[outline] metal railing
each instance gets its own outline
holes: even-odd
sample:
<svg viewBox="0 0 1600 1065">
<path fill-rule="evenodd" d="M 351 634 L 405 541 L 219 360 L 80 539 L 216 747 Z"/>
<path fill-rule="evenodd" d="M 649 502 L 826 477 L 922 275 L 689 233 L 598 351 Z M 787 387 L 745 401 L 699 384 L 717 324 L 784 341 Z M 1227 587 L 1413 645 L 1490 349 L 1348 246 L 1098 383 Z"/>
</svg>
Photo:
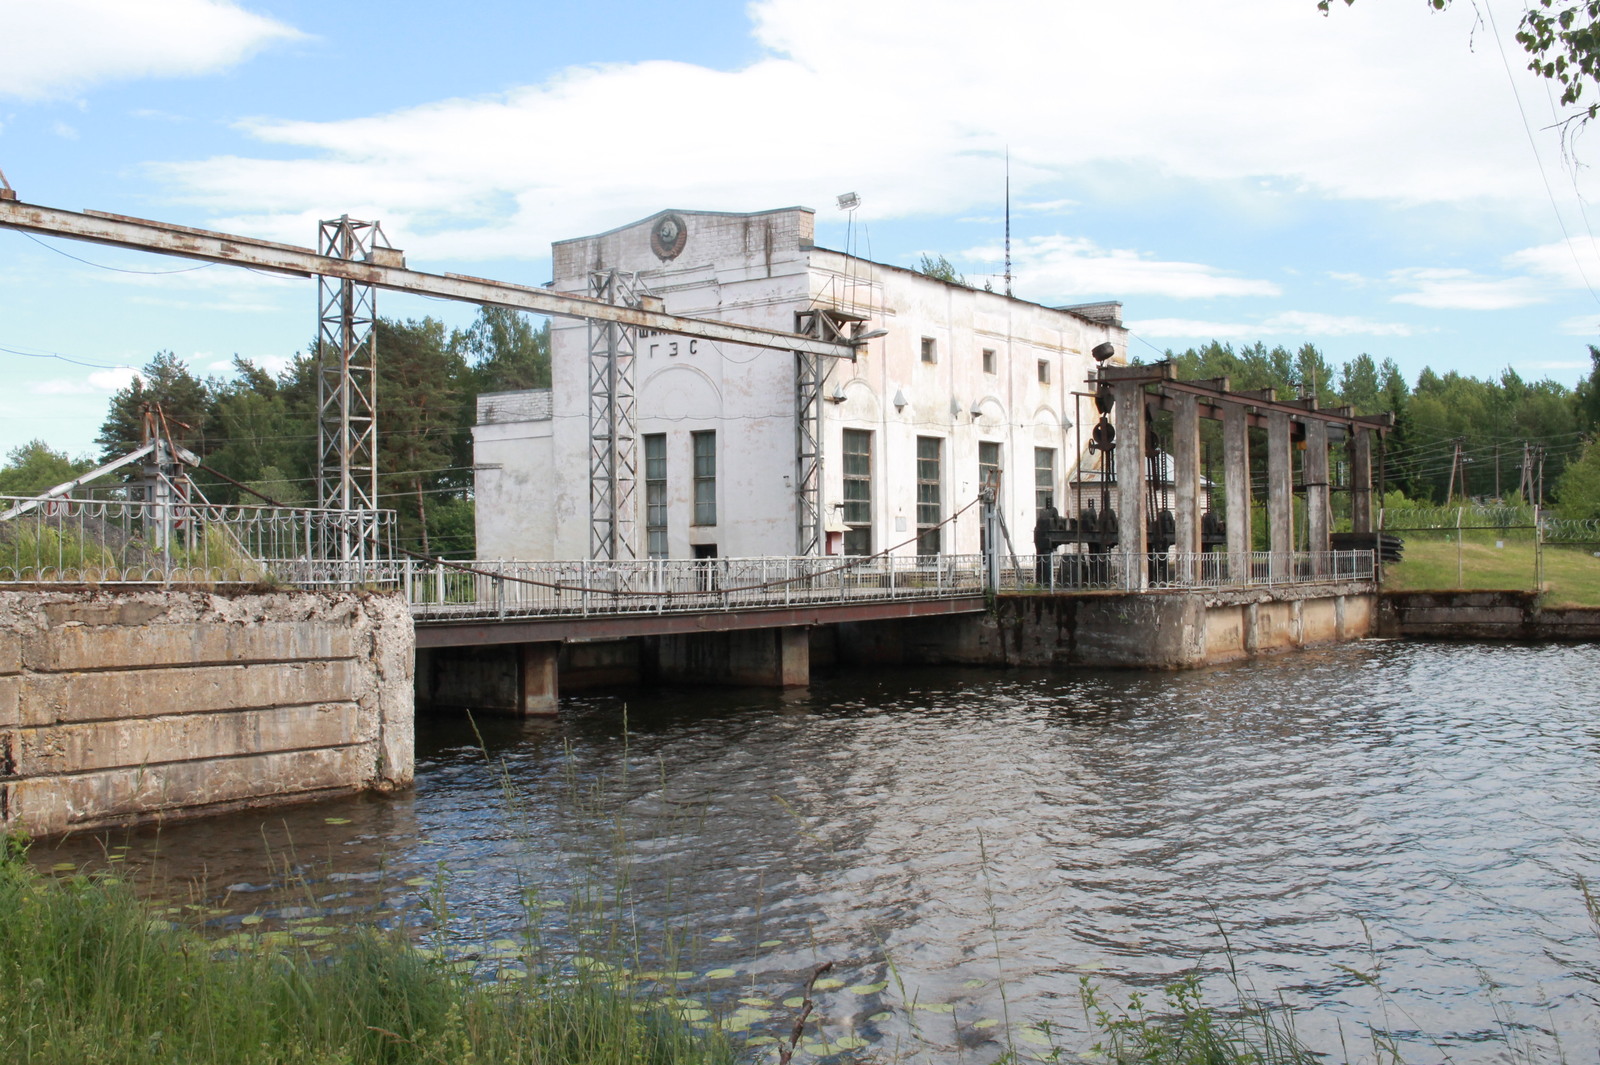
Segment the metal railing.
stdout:
<svg viewBox="0 0 1600 1065">
<path fill-rule="evenodd" d="M 707 560 L 466 562 L 395 562 L 394 572 L 418 621 L 576 617 L 610 614 L 663 614 L 897 600 L 931 600 L 978 596 L 985 593 L 983 556 L 881 556 L 857 560 L 829 557 L 728 558 Z M 1121 555 L 1008 556 L 1000 569 L 1000 592 L 1118 591 L 1241 588 L 1374 580 L 1374 559 L 1371 551 L 1330 552 L 1164 553 L 1146 555 L 1143 584 L 1127 571 Z"/>
<path fill-rule="evenodd" d="M 1018 556 L 1016 565 L 1002 566 L 1001 591 L 1080 591 L 1195 590 L 1268 587 L 1335 582 L 1368 582 L 1376 580 L 1374 552 L 1361 550 L 1315 552 L 1274 552 L 1270 551 L 1181 553 L 1175 551 L 1145 554 L 1142 574 L 1129 568 L 1120 554 L 1069 554 Z"/>
<path fill-rule="evenodd" d="M 663 614 L 893 600 L 956 598 L 984 593 L 982 556 L 880 556 L 864 559 L 812 556 L 684 560 L 598 561 L 481 561 L 454 563 L 407 560 L 399 564 L 399 580 L 417 620 L 538 617 L 585 617 L 597 614 Z"/>
<path fill-rule="evenodd" d="M 63 498 L 44 501 L 0 523 L 0 584 L 104 583 L 177 584 L 261 583 L 362 585 L 396 581 L 398 574 L 383 570 L 393 564 L 373 561 L 391 553 L 394 521 L 393 511 L 352 511 L 182 502 L 154 503 L 136 500 Z M 0 512 L 32 500 L 0 496 Z"/>
</svg>

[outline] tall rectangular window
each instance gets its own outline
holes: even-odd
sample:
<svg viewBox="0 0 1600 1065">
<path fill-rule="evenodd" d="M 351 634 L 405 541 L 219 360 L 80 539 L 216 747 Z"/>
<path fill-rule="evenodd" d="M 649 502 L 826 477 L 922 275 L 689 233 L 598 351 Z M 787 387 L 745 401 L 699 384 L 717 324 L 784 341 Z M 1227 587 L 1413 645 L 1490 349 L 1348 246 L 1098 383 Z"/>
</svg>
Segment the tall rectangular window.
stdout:
<svg viewBox="0 0 1600 1065">
<path fill-rule="evenodd" d="M 981 353 L 982 363 L 982 371 L 986 374 L 996 374 L 996 353 L 994 349 L 982 349 Z"/>
<path fill-rule="evenodd" d="M 921 362 L 930 364 L 936 362 L 936 344 L 934 338 L 924 337 L 921 340 Z"/>
<path fill-rule="evenodd" d="M 697 526 L 710 526 L 717 524 L 716 493 L 716 435 L 713 430 L 691 433 L 693 449 L 693 524 Z"/>
<path fill-rule="evenodd" d="M 664 434 L 648 434 L 643 437 L 644 448 L 647 545 L 648 558 L 668 558 L 668 523 L 666 438 Z"/>
<path fill-rule="evenodd" d="M 1035 456 L 1036 508 L 1041 509 L 1048 505 L 1054 505 L 1056 501 L 1055 466 L 1056 451 L 1052 448 L 1035 447 Z"/>
<path fill-rule="evenodd" d="M 999 442 L 980 441 L 978 458 L 980 487 L 992 484 L 998 485 L 1002 467 L 1001 458 L 1001 446 Z"/>
<path fill-rule="evenodd" d="M 993 487 L 997 493 L 994 502 L 999 505 L 998 492 L 1002 470 L 1001 459 L 1001 446 L 999 442 L 980 441 L 978 456 L 980 489 Z M 988 532 L 987 523 L 980 521 L 980 548 L 986 555 L 988 547 Z"/>
<path fill-rule="evenodd" d="M 941 519 L 942 438 L 918 436 L 917 441 L 917 496 L 916 509 L 918 554 L 926 556 L 940 554 L 942 538 Z"/>
<path fill-rule="evenodd" d="M 843 429 L 843 521 L 846 526 L 843 542 L 844 553 L 848 555 L 870 555 L 872 551 L 872 433 L 865 430 Z"/>
<path fill-rule="evenodd" d="M 1049 384 L 1051 379 L 1050 374 L 1050 363 L 1046 360 L 1037 360 L 1037 373 L 1038 381 L 1042 384 Z"/>
</svg>

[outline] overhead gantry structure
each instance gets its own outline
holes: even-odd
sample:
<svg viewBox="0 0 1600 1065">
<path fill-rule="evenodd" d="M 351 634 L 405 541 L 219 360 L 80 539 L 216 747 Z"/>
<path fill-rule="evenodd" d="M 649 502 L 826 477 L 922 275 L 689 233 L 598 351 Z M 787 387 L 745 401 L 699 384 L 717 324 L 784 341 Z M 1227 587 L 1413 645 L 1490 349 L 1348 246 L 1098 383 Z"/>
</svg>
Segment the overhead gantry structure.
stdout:
<svg viewBox="0 0 1600 1065">
<path fill-rule="evenodd" d="M 1227 378 L 1198 381 L 1179 381 L 1171 361 L 1145 365 L 1113 366 L 1102 363 L 1093 379 L 1103 423 L 1115 411 L 1114 447 L 1115 461 L 1101 464 L 1117 485 L 1115 548 L 1137 588 L 1146 586 L 1145 560 L 1152 549 L 1147 488 L 1150 415 L 1156 410 L 1171 412 L 1174 501 L 1169 546 L 1185 558 L 1203 550 L 1199 423 L 1204 418 L 1222 422 L 1226 497 L 1225 549 L 1233 572 L 1246 572 L 1252 549 L 1250 428 L 1265 430 L 1269 564 L 1273 575 L 1288 575 L 1295 546 L 1293 450 L 1303 449 L 1302 480 L 1306 504 L 1306 541 L 1312 567 L 1321 574 L 1332 543 L 1330 444 L 1341 441 L 1347 444 L 1350 469 L 1350 520 L 1355 536 L 1373 534 L 1373 437 L 1381 438 L 1393 428 L 1393 415 L 1358 415 L 1350 407 L 1319 409 L 1316 399 L 1278 400 L 1273 389 L 1233 391 Z"/>
<path fill-rule="evenodd" d="M 321 223 L 318 248 L 314 249 L 98 211 L 74 212 L 23 202 L 0 180 L 0 227 L 93 243 L 247 268 L 280 275 L 319 278 L 319 505 L 353 512 L 376 510 L 377 405 L 374 290 L 380 289 L 590 321 L 591 555 L 616 560 L 633 555 L 633 490 L 637 467 L 632 352 L 639 329 L 792 353 L 796 364 L 797 457 L 796 503 L 799 553 L 816 553 L 821 544 L 820 447 L 817 439 L 823 360 L 853 359 L 866 339 L 862 322 L 818 314 L 797 322 L 797 333 L 665 313 L 663 302 L 642 292 L 631 280 L 609 275 L 594 278 L 589 297 L 453 273 L 436 274 L 409 269 L 401 250 L 387 246 L 378 224 L 343 218 Z"/>
</svg>

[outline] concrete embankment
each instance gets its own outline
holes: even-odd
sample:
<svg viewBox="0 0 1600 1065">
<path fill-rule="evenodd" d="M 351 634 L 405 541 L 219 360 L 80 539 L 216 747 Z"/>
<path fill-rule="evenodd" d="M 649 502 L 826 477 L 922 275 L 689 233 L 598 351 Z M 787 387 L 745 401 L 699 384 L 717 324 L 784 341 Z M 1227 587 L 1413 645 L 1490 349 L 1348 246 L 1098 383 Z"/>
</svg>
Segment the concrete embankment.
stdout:
<svg viewBox="0 0 1600 1065">
<path fill-rule="evenodd" d="M 844 663 L 962 664 L 1062 668 L 1085 667 L 1176 669 L 1202 667 L 1280 651 L 1359 639 L 1374 632 L 1377 598 L 1368 585 L 1323 585 L 1208 592 L 1093 593 L 1076 595 L 1000 595 L 988 614 L 909 620 L 890 625 L 868 623 L 837 626 L 837 642 L 828 657 Z"/>
<path fill-rule="evenodd" d="M 1539 594 L 1529 591 L 1420 591 L 1383 593 L 1378 614 L 1378 631 L 1384 636 L 1447 639 L 1501 639 L 1536 641 L 1600 641 L 1600 608 L 1548 608 L 1541 606 Z"/>
<path fill-rule="evenodd" d="M 413 640 L 410 616 L 399 597 L 355 592 L 222 594 L 172 591 L 15 591 L 0 591 L 0 825 L 40 834 L 407 785 L 413 774 Z"/>
</svg>

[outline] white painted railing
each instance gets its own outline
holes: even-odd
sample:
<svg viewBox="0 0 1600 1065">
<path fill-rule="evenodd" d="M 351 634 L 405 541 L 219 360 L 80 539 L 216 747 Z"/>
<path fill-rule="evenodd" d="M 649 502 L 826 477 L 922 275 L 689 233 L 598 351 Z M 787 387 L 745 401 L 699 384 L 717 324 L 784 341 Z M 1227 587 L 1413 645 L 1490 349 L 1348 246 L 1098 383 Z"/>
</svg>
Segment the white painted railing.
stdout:
<svg viewBox="0 0 1600 1065">
<path fill-rule="evenodd" d="M 979 595 L 984 591 L 981 556 L 881 556 L 864 559 L 833 557 L 786 557 L 627 561 L 480 561 L 443 563 L 411 560 L 399 564 L 399 581 L 418 620 L 683 613 L 893 600 L 927 600 Z"/>
<path fill-rule="evenodd" d="M 0 498 L 0 564 L 0 584 L 117 583 L 164 584 L 310 583 L 379 584 L 384 579 L 372 557 L 389 556 L 393 535 L 394 512 L 213 504 L 176 499 L 162 503 L 120 498 Z"/>
<path fill-rule="evenodd" d="M 1016 565 L 1002 569 L 1001 590 L 1034 591 L 1116 591 L 1245 588 L 1333 582 L 1367 582 L 1375 580 L 1374 555 L 1372 551 L 1284 552 L 1257 551 L 1234 554 L 1226 552 L 1183 553 L 1173 552 L 1146 554 L 1142 573 L 1129 571 L 1122 555 L 1059 554 L 1047 556 L 1018 556 Z"/>
<path fill-rule="evenodd" d="M 665 614 L 899 600 L 934 600 L 981 595 L 985 590 L 982 556 L 882 557 L 869 558 L 791 557 L 634 561 L 400 562 L 395 575 L 419 621 Z M 1121 555 L 1008 556 L 1000 571 L 1000 592 L 1043 592 L 1211 589 L 1374 580 L 1373 553 L 1368 551 L 1251 552 L 1237 558 L 1224 552 L 1185 555 L 1173 552 L 1146 555 L 1143 583 L 1126 570 Z"/>
</svg>

